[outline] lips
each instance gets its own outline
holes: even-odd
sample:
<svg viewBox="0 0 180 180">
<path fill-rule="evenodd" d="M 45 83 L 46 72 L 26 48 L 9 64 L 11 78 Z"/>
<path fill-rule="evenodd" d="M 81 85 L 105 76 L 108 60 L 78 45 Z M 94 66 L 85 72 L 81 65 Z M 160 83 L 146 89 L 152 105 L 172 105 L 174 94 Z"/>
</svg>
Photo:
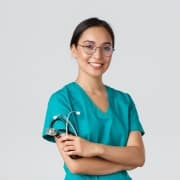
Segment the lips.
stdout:
<svg viewBox="0 0 180 180">
<path fill-rule="evenodd" d="M 92 67 L 97 68 L 99 68 L 103 66 L 103 64 L 101 63 L 92 62 L 88 62 L 88 65 L 89 63 Z"/>
</svg>

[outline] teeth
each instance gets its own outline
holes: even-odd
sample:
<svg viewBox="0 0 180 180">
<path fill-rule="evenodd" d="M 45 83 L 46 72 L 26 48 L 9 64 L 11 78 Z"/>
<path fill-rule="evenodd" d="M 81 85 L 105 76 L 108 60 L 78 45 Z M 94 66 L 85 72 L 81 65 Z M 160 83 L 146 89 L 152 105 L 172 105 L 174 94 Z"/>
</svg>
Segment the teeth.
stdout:
<svg viewBox="0 0 180 180">
<path fill-rule="evenodd" d="M 101 67 L 102 65 L 103 64 L 95 63 L 90 62 L 91 65 L 95 67 Z"/>
</svg>

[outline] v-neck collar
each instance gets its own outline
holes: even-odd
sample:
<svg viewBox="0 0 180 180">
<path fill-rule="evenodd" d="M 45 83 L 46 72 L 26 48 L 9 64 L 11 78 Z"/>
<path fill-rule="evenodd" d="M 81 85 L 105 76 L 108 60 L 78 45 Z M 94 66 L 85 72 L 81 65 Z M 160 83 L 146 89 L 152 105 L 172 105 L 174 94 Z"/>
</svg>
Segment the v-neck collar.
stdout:
<svg viewBox="0 0 180 180">
<path fill-rule="evenodd" d="M 77 88 L 78 86 L 78 88 L 88 100 L 92 105 L 93 106 L 97 109 L 97 111 L 101 113 L 102 115 L 106 115 L 109 111 L 110 107 L 110 100 L 109 95 L 108 88 L 105 84 L 104 86 L 105 86 L 107 98 L 108 104 L 106 111 L 104 111 L 99 107 L 98 106 L 91 98 L 81 86 L 75 81 L 73 83 Z"/>
</svg>

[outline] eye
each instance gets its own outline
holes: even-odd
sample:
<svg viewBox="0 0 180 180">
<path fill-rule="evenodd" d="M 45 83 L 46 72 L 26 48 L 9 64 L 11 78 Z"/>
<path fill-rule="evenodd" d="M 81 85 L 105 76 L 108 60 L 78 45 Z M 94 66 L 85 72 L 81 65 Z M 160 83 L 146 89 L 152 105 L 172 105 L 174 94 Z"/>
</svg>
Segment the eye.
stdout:
<svg viewBox="0 0 180 180">
<path fill-rule="evenodd" d="M 105 51 L 109 51 L 107 52 L 112 51 L 112 46 L 104 46 L 103 49 Z"/>
<path fill-rule="evenodd" d="M 94 48 L 94 46 L 89 44 L 90 45 L 84 45 L 85 48 L 89 50 L 93 50 Z"/>
</svg>

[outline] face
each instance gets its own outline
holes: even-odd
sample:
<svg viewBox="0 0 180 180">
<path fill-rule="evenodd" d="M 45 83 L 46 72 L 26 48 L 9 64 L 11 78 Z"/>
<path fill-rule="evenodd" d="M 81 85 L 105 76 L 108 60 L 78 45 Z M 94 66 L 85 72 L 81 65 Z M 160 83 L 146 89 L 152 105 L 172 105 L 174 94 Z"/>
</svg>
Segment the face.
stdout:
<svg viewBox="0 0 180 180">
<path fill-rule="evenodd" d="M 84 73 L 94 77 L 101 77 L 103 73 L 107 70 L 110 64 L 111 59 L 112 55 L 112 40 L 110 35 L 106 30 L 105 28 L 101 27 L 92 27 L 83 32 L 83 33 L 80 38 L 77 46 L 73 45 L 71 50 L 72 52 L 73 57 L 77 60 L 79 67 L 80 74 Z"/>
</svg>

